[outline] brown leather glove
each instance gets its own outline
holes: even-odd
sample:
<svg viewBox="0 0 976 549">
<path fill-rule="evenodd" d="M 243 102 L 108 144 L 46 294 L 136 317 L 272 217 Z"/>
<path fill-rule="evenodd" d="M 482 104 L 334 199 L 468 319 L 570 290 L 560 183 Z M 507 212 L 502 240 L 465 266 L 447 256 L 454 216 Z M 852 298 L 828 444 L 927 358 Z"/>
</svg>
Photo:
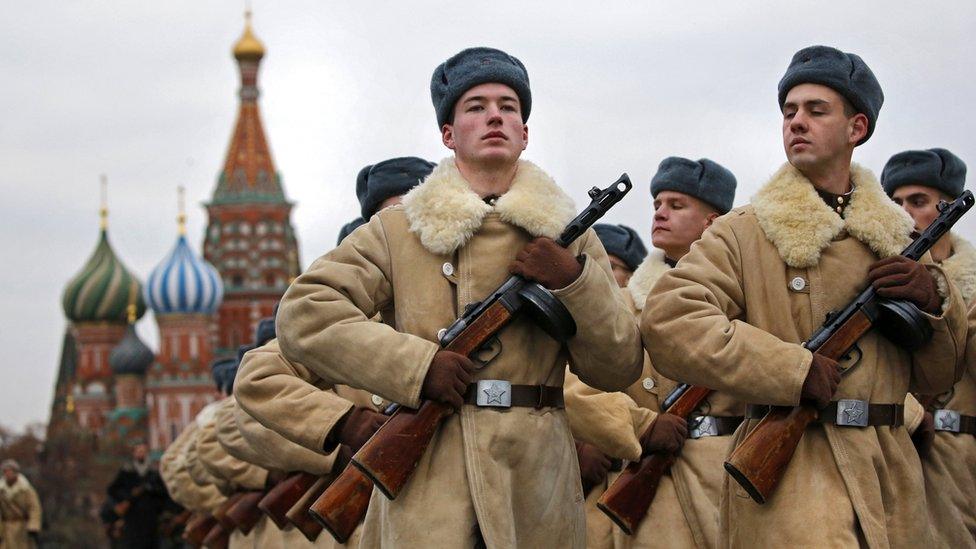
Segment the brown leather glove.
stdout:
<svg viewBox="0 0 976 549">
<path fill-rule="evenodd" d="M 681 448 L 688 435 L 688 428 L 687 421 L 683 418 L 669 413 L 660 413 L 649 430 L 644 433 L 640 438 L 643 455 L 660 452 L 669 453 L 677 453 Z"/>
<path fill-rule="evenodd" d="M 941 305 L 941 299 L 936 289 L 936 281 L 925 266 L 902 256 L 894 256 L 876 262 L 869 267 L 868 276 L 878 295 L 885 298 L 906 300 L 914 304 L 921 310 L 936 315 L 940 313 Z"/>
<path fill-rule="evenodd" d="M 510 273 L 520 275 L 529 280 L 534 281 L 551 290 L 555 290 L 567 287 L 572 283 L 582 274 L 583 266 L 569 250 L 558 245 L 551 238 L 539 237 L 528 243 L 517 255 L 514 262 L 509 267 Z"/>
<path fill-rule="evenodd" d="M 600 484 L 606 479 L 611 467 L 611 460 L 593 445 L 579 441 L 575 441 L 580 470 L 581 479 L 584 495 L 589 493 L 594 487 Z"/>
<path fill-rule="evenodd" d="M 332 432 L 337 434 L 333 441 L 348 446 L 354 453 L 389 419 L 384 415 L 367 408 L 359 407 L 354 407 L 341 418 Z"/>
<path fill-rule="evenodd" d="M 475 364 L 466 356 L 451 351 L 441 350 L 434 355 L 421 389 L 421 396 L 426 399 L 448 404 L 456 410 L 460 409 L 464 403 L 464 394 L 471 381 L 471 375 L 476 369 Z"/>
<path fill-rule="evenodd" d="M 837 367 L 837 362 L 827 357 L 814 353 L 810 368 L 801 389 L 801 400 L 806 400 L 819 409 L 826 407 L 830 402 L 841 380 L 841 375 Z"/>
<path fill-rule="evenodd" d="M 935 423 L 933 413 L 926 411 L 921 422 L 911 436 L 912 441 L 917 451 L 918 455 L 922 458 L 927 456 L 933 445 L 935 437 Z"/>
</svg>

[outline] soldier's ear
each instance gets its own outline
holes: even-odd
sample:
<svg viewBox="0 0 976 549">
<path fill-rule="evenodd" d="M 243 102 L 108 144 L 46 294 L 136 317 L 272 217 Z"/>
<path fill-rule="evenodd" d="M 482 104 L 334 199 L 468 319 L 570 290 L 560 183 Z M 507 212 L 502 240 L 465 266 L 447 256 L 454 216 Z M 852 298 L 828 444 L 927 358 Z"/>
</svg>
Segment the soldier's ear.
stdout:
<svg viewBox="0 0 976 549">
<path fill-rule="evenodd" d="M 448 149 L 455 150 L 455 142 L 453 132 L 453 126 L 450 124 L 444 124 L 442 127 L 442 142 Z"/>
<path fill-rule="evenodd" d="M 717 219 L 720 215 L 716 212 L 712 211 L 706 216 L 705 221 L 705 229 L 709 228 L 716 218 Z"/>
</svg>

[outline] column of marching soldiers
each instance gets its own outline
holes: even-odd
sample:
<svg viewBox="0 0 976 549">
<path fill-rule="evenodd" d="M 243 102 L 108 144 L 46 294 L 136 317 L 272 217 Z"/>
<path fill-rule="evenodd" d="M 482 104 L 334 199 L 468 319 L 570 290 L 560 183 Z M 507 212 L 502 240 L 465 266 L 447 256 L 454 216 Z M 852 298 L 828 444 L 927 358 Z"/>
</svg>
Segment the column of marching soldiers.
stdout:
<svg viewBox="0 0 976 549">
<path fill-rule="evenodd" d="M 213 370 L 225 399 L 206 407 L 165 452 L 159 468 L 171 496 L 191 513 L 182 537 L 194 546 L 525 547 L 765 547 L 769 546 L 976 547 L 976 345 L 969 341 L 976 293 L 976 250 L 952 232 L 925 242 L 921 259 L 901 255 L 921 232 L 944 223 L 942 200 L 963 207 L 966 165 L 946 149 L 911 150 L 893 155 L 879 177 L 851 161 L 854 149 L 873 134 L 884 97 L 879 82 L 860 56 L 816 45 L 796 52 L 777 88 L 786 161 L 745 207 L 732 208 L 737 179 L 711 159 L 666 158 L 650 182 L 651 253 L 631 228 L 605 223 L 567 237 L 577 212 L 572 199 L 540 168 L 522 159 L 532 98 L 526 69 L 517 58 L 491 48 L 466 49 L 435 68 L 430 89 L 444 145 L 454 153 L 437 165 L 415 157 L 388 159 L 363 169 L 355 182 L 362 216 L 343 228 L 337 245 L 291 284 L 273 318 L 260 321 L 254 344 Z M 870 300 L 850 310 L 860 329 L 844 323 L 823 346 L 803 343 L 867 289 Z M 743 466 L 750 443 L 765 457 L 757 479 Z"/>
</svg>

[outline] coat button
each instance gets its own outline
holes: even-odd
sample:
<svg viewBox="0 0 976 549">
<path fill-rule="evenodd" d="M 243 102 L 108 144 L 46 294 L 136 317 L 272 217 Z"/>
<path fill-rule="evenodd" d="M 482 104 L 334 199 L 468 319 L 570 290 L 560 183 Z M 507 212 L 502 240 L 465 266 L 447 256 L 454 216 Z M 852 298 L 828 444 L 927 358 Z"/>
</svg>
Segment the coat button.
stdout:
<svg viewBox="0 0 976 549">
<path fill-rule="evenodd" d="M 371 397 L 371 401 L 374 406 L 381 406 L 383 402 L 383 398 L 378 395 L 374 394 Z"/>
<path fill-rule="evenodd" d="M 451 263 L 447 262 L 445 262 L 442 266 L 442 273 L 446 276 L 452 276 L 454 273 L 454 267 Z"/>
<path fill-rule="evenodd" d="M 805 288 L 807 283 L 804 278 L 797 276 L 790 281 L 790 288 L 796 291 L 801 291 Z"/>
<path fill-rule="evenodd" d="M 645 390 L 650 391 L 654 388 L 655 384 L 654 380 L 650 377 L 647 377 L 642 380 L 642 386 Z"/>
</svg>

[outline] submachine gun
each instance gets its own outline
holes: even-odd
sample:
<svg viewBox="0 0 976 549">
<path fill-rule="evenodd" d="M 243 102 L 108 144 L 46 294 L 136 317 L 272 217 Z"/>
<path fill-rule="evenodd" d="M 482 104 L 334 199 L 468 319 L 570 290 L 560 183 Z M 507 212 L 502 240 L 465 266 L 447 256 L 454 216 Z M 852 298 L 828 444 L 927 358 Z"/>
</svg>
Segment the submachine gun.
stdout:
<svg viewBox="0 0 976 549">
<path fill-rule="evenodd" d="M 908 350 L 917 349 L 932 337 L 932 329 L 927 320 L 914 305 L 903 301 L 889 300 L 877 296 L 874 288 L 870 285 L 842 310 L 830 314 L 825 322 L 803 345 L 806 349 L 834 360 L 841 360 L 854 348 L 858 340 L 875 326 L 891 341 Z M 796 407 L 772 406 L 767 414 L 733 451 L 724 465 L 726 470 L 758 504 L 763 504 L 773 493 L 788 465 L 807 426 L 818 417 L 819 410 L 806 402 Z M 939 206 L 940 214 L 901 254 L 917 262 L 974 204 L 973 193 L 966 191 L 951 203 L 942 202 Z"/>
<path fill-rule="evenodd" d="M 313 505 L 311 514 L 339 541 L 344 542 L 363 518 L 374 485 L 389 499 L 396 498 L 418 465 L 441 421 L 454 412 L 449 405 L 432 401 L 423 401 L 418 409 L 399 407 L 386 422 L 353 457 L 351 463 Z M 482 349 L 492 345 L 497 334 L 520 314 L 525 313 L 558 342 L 564 342 L 576 334 L 576 324 L 566 307 L 547 289 L 518 275 L 513 275 L 481 302 L 471 304 L 451 326 L 438 332 L 440 347 L 476 359 Z M 632 189 L 630 178 L 624 173 L 619 179 L 605 189 L 594 187 L 587 192 L 592 202 L 566 226 L 556 243 L 568 247 Z"/>
</svg>

